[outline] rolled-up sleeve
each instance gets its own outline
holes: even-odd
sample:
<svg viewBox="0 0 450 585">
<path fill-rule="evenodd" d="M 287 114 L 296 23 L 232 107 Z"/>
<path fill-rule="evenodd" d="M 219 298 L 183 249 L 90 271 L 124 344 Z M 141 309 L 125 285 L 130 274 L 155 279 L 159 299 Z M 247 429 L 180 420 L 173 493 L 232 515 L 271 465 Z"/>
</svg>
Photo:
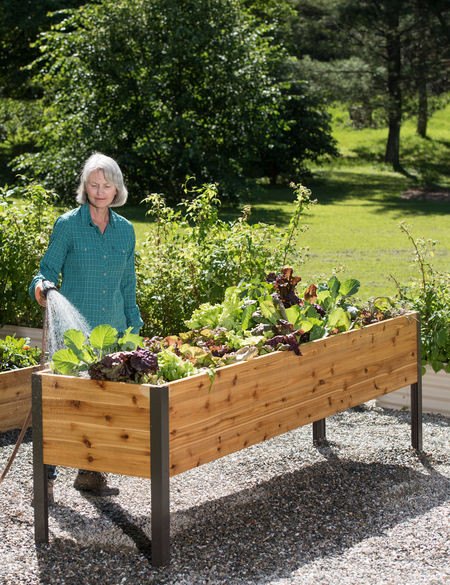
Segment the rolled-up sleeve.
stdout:
<svg viewBox="0 0 450 585">
<path fill-rule="evenodd" d="M 35 300 L 35 288 L 38 282 L 44 280 L 48 280 L 58 285 L 59 278 L 67 253 L 70 243 L 70 225 L 62 216 L 55 221 L 52 233 L 50 237 L 49 245 L 40 263 L 40 268 L 38 273 L 33 279 L 29 287 L 29 293 L 32 299 Z"/>
</svg>

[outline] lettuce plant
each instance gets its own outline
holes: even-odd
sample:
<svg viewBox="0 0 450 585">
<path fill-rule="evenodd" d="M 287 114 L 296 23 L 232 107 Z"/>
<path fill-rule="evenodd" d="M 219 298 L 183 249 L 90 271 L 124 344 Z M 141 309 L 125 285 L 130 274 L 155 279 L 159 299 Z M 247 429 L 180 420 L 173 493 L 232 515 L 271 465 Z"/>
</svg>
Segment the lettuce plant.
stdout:
<svg viewBox="0 0 450 585">
<path fill-rule="evenodd" d="M 88 339 L 85 336 L 80 330 L 70 329 L 65 332 L 63 339 L 67 349 L 62 349 L 56 352 L 53 356 L 51 366 L 52 370 L 59 373 L 69 375 L 78 375 L 82 372 L 86 371 L 95 363 L 102 360 L 105 355 L 119 351 L 131 351 L 136 350 L 143 340 L 141 336 L 131 333 L 132 327 L 129 328 L 122 337 L 119 337 L 117 330 L 108 325 L 99 325 L 93 329 Z"/>
</svg>

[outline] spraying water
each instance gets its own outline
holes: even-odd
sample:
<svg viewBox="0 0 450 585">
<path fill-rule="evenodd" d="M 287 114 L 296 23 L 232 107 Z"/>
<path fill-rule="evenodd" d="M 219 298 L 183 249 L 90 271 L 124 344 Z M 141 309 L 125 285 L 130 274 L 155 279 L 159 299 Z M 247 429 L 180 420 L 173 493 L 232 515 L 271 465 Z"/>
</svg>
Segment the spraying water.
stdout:
<svg viewBox="0 0 450 585">
<path fill-rule="evenodd" d="M 68 329 L 76 329 L 82 331 L 85 336 L 89 337 L 91 330 L 90 326 L 84 318 L 78 311 L 63 295 L 58 292 L 56 288 L 51 288 L 46 292 L 47 298 L 47 333 L 46 348 L 49 361 L 55 352 L 66 347 L 63 340 L 63 336 Z"/>
</svg>

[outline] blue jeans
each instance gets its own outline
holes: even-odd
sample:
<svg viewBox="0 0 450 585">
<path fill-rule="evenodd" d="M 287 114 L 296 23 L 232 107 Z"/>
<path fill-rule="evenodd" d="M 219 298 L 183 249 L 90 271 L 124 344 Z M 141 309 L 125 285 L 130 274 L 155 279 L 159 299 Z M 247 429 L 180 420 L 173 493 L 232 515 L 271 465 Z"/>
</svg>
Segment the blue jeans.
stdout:
<svg viewBox="0 0 450 585">
<path fill-rule="evenodd" d="M 47 476 L 48 480 L 55 480 L 57 476 L 56 466 L 52 465 L 47 465 Z"/>
</svg>

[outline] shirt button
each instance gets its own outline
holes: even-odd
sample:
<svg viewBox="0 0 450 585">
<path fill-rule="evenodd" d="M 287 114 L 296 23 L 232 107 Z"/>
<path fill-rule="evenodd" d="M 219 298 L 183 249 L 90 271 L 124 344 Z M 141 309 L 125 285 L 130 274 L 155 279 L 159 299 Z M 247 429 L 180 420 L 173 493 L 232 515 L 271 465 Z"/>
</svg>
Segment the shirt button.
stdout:
<svg viewBox="0 0 450 585">
<path fill-rule="evenodd" d="M 105 276 L 106 278 L 107 274 L 106 271 L 104 274 L 103 272 L 103 276 Z"/>
<path fill-rule="evenodd" d="M 105 294 L 106 294 L 106 290 L 103 290 L 102 293 Z"/>
<path fill-rule="evenodd" d="M 85 253 L 87 250 L 87 248 L 84 248 Z"/>
<path fill-rule="evenodd" d="M 107 257 L 107 255 L 102 256 L 104 257 L 105 260 Z"/>
<path fill-rule="evenodd" d="M 105 311 L 105 308 L 103 306 L 102 311 Z"/>
</svg>

